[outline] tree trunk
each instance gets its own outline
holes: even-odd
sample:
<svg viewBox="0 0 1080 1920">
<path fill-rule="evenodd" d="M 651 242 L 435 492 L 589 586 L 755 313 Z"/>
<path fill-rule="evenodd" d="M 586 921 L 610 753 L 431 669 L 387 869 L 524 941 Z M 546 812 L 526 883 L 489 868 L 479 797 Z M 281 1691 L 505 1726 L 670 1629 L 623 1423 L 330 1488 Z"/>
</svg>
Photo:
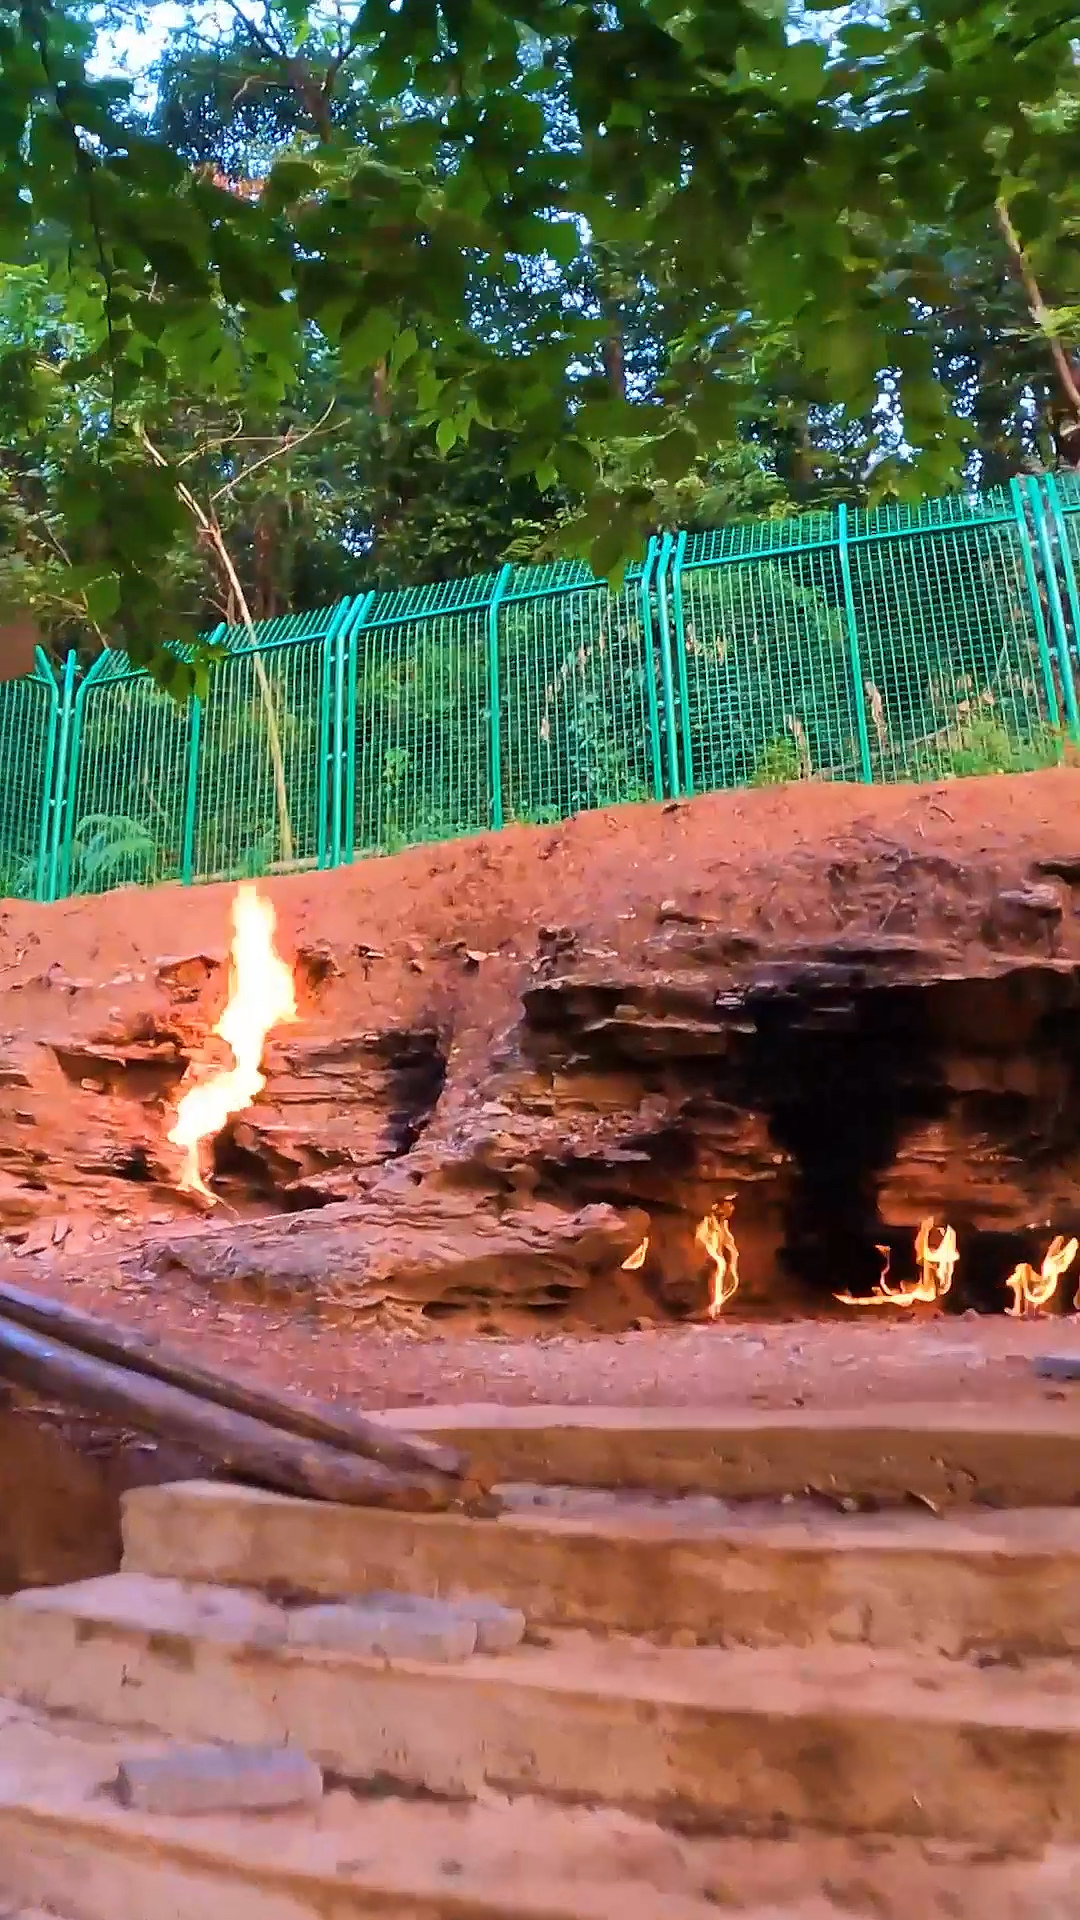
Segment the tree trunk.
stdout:
<svg viewBox="0 0 1080 1920">
<path fill-rule="evenodd" d="M 258 512 L 253 535 L 253 608 L 255 620 L 259 622 L 276 618 L 278 610 L 275 575 L 275 561 L 277 549 L 276 531 L 269 509 Z"/>
<path fill-rule="evenodd" d="M 621 400 L 626 400 L 627 391 L 624 341 L 621 328 L 614 320 L 611 332 L 603 344 L 602 354 L 605 373 L 614 396 Z"/>
</svg>

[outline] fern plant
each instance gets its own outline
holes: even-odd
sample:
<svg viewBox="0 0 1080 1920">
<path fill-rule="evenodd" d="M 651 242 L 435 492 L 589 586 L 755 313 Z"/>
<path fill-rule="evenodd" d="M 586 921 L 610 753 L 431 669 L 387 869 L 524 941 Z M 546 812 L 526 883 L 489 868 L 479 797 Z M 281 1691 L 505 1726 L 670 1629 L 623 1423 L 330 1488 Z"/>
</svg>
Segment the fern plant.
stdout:
<svg viewBox="0 0 1080 1920">
<path fill-rule="evenodd" d="M 161 851 L 144 823 L 130 816 L 99 814 L 84 815 L 75 826 L 71 848 L 70 887 L 71 893 L 84 894 L 102 891 L 124 884 L 150 884 L 162 877 L 163 860 Z"/>
</svg>

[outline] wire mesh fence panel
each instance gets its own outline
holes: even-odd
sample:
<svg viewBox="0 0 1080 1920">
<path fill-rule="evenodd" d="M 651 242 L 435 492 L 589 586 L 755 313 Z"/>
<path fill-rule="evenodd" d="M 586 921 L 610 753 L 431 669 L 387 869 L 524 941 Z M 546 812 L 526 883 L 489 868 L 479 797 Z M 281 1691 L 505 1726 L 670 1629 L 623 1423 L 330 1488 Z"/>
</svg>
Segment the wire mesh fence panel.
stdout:
<svg viewBox="0 0 1080 1920">
<path fill-rule="evenodd" d="M 423 841 L 440 841 L 482 830 L 492 824 L 491 707 L 489 697 L 489 610 L 497 576 L 480 576 L 473 579 L 380 595 L 350 642 L 347 682 L 348 770 L 346 801 L 346 854 L 388 852 Z"/>
<path fill-rule="evenodd" d="M 891 507 L 852 517 L 850 553 L 855 622 L 858 629 L 873 774 L 879 780 L 925 779 L 1037 768 L 1060 761 L 1064 743 L 1049 697 L 1025 522 L 1008 494 L 994 492 L 979 500 L 956 498 L 917 508 Z"/>
<path fill-rule="evenodd" d="M 499 609 L 499 661 L 502 791 L 505 820 L 537 823 L 562 819 L 582 811 L 654 797 L 658 791 L 656 715 L 659 668 L 639 568 L 629 571 L 621 592 L 595 582 L 585 566 L 570 564 L 519 571 Z"/>
<path fill-rule="evenodd" d="M 184 804 L 193 710 L 158 689 L 145 673 L 133 671 L 126 655 L 113 650 L 99 656 L 76 694 L 67 780 L 63 850 L 58 879 L 61 893 L 92 893 L 131 883 L 149 884 L 179 877 L 181 870 Z"/>
<path fill-rule="evenodd" d="M 320 780 L 328 639 L 325 618 L 321 634 L 291 633 L 282 621 L 259 627 L 259 647 L 251 647 L 246 636 L 236 637 L 228 655 L 212 672 L 209 694 L 201 703 L 192 842 L 192 878 L 251 876 L 315 863 L 322 843 L 324 795 Z"/>
<path fill-rule="evenodd" d="M 50 814 L 56 726 L 59 702 L 56 679 L 42 655 L 33 673 L 0 686 L 0 897 L 43 898 L 46 890 L 46 843 Z"/>
<path fill-rule="evenodd" d="M 832 518 L 818 516 L 692 536 L 677 559 L 674 595 L 683 783 L 689 791 L 773 784 L 797 778 L 858 778 L 857 734 L 838 545 Z"/>
<path fill-rule="evenodd" d="M 574 561 L 371 595 L 281 620 L 225 636 L 206 699 L 178 705 L 120 652 L 103 653 L 76 688 L 73 664 L 60 685 L 43 655 L 34 674 L 0 690 L 0 892 L 43 897 L 179 878 L 235 877 L 457 837 L 506 821 L 541 822 L 674 791 L 766 785 L 794 779 L 921 779 L 1036 768 L 1062 760 L 1066 728 L 1080 738 L 1080 474 L 1014 482 L 1010 489 L 870 512 L 809 515 L 656 541 L 617 592 Z"/>
</svg>

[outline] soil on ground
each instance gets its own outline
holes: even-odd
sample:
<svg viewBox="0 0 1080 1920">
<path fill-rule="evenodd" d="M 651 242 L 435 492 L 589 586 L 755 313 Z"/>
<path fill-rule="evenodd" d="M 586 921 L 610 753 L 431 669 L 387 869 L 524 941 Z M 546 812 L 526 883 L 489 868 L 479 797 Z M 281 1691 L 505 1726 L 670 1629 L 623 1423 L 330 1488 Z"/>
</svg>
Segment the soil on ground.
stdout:
<svg viewBox="0 0 1080 1920">
<path fill-rule="evenodd" d="M 756 908 L 777 928 L 839 925 L 882 849 L 903 848 L 924 860 L 1011 874 L 1057 855 L 1080 853 L 1080 770 L 1063 768 L 1020 776 L 994 776 L 922 786 L 868 787 L 814 783 L 702 795 L 691 800 L 609 809 L 548 827 L 520 827 L 362 861 L 340 869 L 259 880 L 276 904 L 285 948 L 345 945 L 371 957 L 356 991 L 356 1011 L 365 1018 L 424 992 L 415 972 L 379 962 L 462 951 L 510 961 L 532 955 L 538 928 L 566 923 L 622 931 L 622 951 L 633 952 L 641 937 L 634 918 L 668 898 L 685 905 L 690 897 L 738 925 Z M 51 906 L 8 900 L 0 917 L 0 996 L 18 987 L 34 1003 L 43 965 L 54 972 L 54 993 L 84 976 L 84 984 L 135 971 L 159 956 L 227 951 L 229 905 L 235 890 L 232 882 L 194 887 L 124 888 Z M 807 868 L 820 872 L 822 853 L 833 856 L 827 891 L 807 897 Z M 480 999 L 488 1006 L 511 976 L 485 968 Z"/>
</svg>

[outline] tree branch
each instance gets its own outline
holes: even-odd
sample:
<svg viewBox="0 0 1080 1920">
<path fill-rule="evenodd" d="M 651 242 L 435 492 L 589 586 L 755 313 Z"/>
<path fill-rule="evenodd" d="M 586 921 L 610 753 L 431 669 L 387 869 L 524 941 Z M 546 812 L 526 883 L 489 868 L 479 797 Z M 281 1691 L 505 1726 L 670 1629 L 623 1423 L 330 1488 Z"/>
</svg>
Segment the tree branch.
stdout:
<svg viewBox="0 0 1080 1920">
<path fill-rule="evenodd" d="M 248 601 L 216 516 L 208 513 L 183 481 L 175 480 L 176 494 L 194 518 L 205 543 L 212 551 L 219 570 L 225 579 L 250 642 L 252 663 L 264 709 L 275 790 L 282 858 L 287 864 L 294 860 L 294 844 L 280 734 L 271 685 L 262 661 L 256 629 Z M 157 466 L 166 470 L 169 464 L 143 428 L 139 431 L 142 443 Z"/>
<path fill-rule="evenodd" d="M 995 204 L 998 223 L 1006 243 L 1013 268 L 1023 287 L 1033 321 L 1047 343 L 1062 389 L 1079 423 L 1080 419 L 1080 384 L 1070 358 L 1058 337 L 1050 314 L 1005 201 L 999 198 Z"/>
</svg>

